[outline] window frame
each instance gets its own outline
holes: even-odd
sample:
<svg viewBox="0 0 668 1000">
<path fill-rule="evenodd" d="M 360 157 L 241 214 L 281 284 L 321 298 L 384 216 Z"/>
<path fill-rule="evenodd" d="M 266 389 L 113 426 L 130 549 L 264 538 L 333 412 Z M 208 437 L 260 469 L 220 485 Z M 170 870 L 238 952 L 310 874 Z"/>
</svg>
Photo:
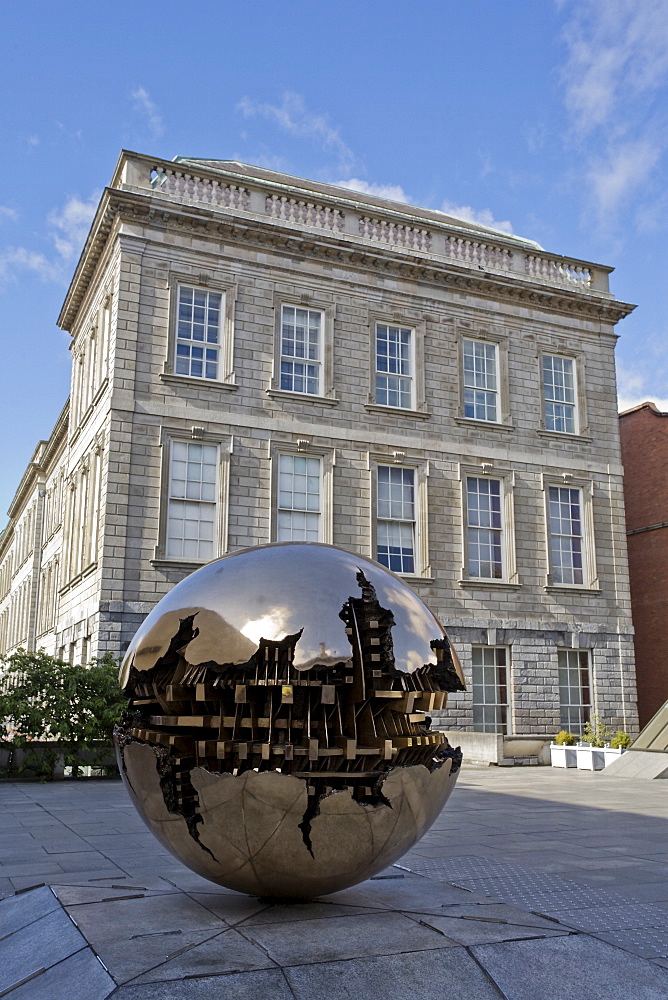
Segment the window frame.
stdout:
<svg viewBox="0 0 668 1000">
<path fill-rule="evenodd" d="M 459 464 L 459 475 L 461 494 L 462 550 L 462 562 L 460 586 L 503 587 L 520 587 L 516 556 L 514 501 L 515 473 L 509 468 L 497 466 L 490 461 L 477 465 Z M 468 511 L 468 499 L 467 482 L 468 478 L 473 478 L 500 482 L 502 529 L 501 527 L 502 578 L 471 576 L 469 572 Z"/>
<path fill-rule="evenodd" d="M 585 357 L 583 352 L 572 349 L 564 345 L 544 342 L 539 345 L 537 356 L 540 400 L 540 424 L 538 434 L 550 437 L 555 436 L 561 438 L 586 438 L 589 433 L 585 380 Z M 548 429 L 546 425 L 546 400 L 543 371 L 543 357 L 552 357 L 573 361 L 573 369 L 575 394 L 575 432 Z"/>
<path fill-rule="evenodd" d="M 163 365 L 162 379 L 178 381 L 191 385 L 209 385 L 233 390 L 237 388 L 234 366 L 234 321 L 236 300 L 238 287 L 236 282 L 210 278 L 205 274 L 194 275 L 181 272 L 170 274 L 169 285 L 169 312 L 167 346 L 167 355 Z M 220 321 L 218 351 L 218 374 L 216 379 L 176 372 L 176 355 L 178 336 L 179 295 L 182 287 L 221 295 Z"/>
<path fill-rule="evenodd" d="M 545 589 L 549 591 L 584 591 L 601 592 L 597 569 L 593 509 L 593 483 L 589 480 L 574 477 L 566 473 L 560 478 L 553 476 L 543 475 L 544 508 L 546 547 L 546 556 L 547 576 Z M 550 526 L 550 487 L 577 489 L 580 494 L 582 537 L 582 565 L 583 579 L 582 583 L 566 583 L 555 581 L 552 554 L 552 534 Z"/>
<path fill-rule="evenodd" d="M 587 649 L 563 647 L 557 650 L 557 676 L 559 692 L 559 715 L 561 728 L 580 735 L 584 726 L 591 716 L 594 707 L 593 692 L 593 658 L 591 649 Z M 566 687 L 569 691 L 576 690 L 569 682 L 566 686 L 562 684 L 562 669 L 578 669 L 580 673 L 578 689 L 580 693 L 580 703 L 573 703 L 570 699 L 566 704 L 562 699 L 562 692 Z M 570 654 L 577 655 L 579 661 L 584 655 L 587 660 L 586 668 L 587 672 L 587 689 L 589 696 L 589 702 L 585 703 L 582 697 L 583 688 L 581 674 L 583 667 L 581 662 L 573 667 L 568 661 Z M 580 721 L 575 728 L 570 715 L 572 710 L 580 710 Z M 562 655 L 566 655 L 567 663 L 565 668 L 559 662 Z"/>
<path fill-rule="evenodd" d="M 201 566 L 227 553 L 228 549 L 229 474 L 230 457 L 233 449 L 233 440 L 232 436 L 218 435 L 204 431 L 194 435 L 186 430 L 162 426 L 160 439 L 161 459 L 160 492 L 158 537 L 151 565 L 165 565 L 188 568 Z M 216 501 L 214 550 L 211 559 L 194 559 L 167 555 L 170 479 L 173 442 L 212 445 L 218 447 L 218 479 Z"/>
<path fill-rule="evenodd" d="M 471 644 L 471 711 L 473 732 L 493 733 L 503 735 L 512 735 L 512 706 L 511 702 L 512 686 L 512 662 L 511 647 L 506 645 Z M 475 672 L 478 668 L 484 670 L 490 667 L 494 669 L 495 675 L 494 680 L 495 698 L 494 702 L 480 701 L 475 700 L 476 688 L 481 686 L 475 682 Z M 484 708 L 492 708 L 504 714 L 505 718 L 501 723 L 495 722 L 495 726 L 499 726 L 503 728 L 488 729 L 484 718 L 481 724 L 475 722 L 475 708 Z M 480 650 L 483 654 L 487 651 L 493 651 L 495 663 L 491 664 L 475 664 L 474 659 L 474 653 Z M 505 664 L 496 663 L 498 652 L 504 652 Z M 498 670 L 505 669 L 505 685 L 500 682 Z M 499 697 L 499 692 L 505 687 L 505 703 Z M 487 687 L 483 674 L 482 689 Z M 482 724 L 482 728 L 477 727 Z"/>
<path fill-rule="evenodd" d="M 414 488 L 415 492 L 414 547 L 414 572 L 395 574 L 408 581 L 423 582 L 433 581 L 429 549 L 429 536 L 428 483 L 430 472 L 429 461 L 419 460 L 400 451 L 388 454 L 369 453 L 370 489 L 370 540 L 369 555 L 373 560 L 378 561 L 378 467 L 398 467 L 411 469 L 415 472 Z"/>
<path fill-rule="evenodd" d="M 320 462 L 320 475 L 321 493 L 319 531 L 319 541 L 324 544 L 333 544 L 333 485 L 335 461 L 335 450 L 313 446 L 310 442 L 302 439 L 298 441 L 270 441 L 270 542 L 274 543 L 278 542 L 279 461 L 281 455 L 310 458 L 318 458 Z"/>
<path fill-rule="evenodd" d="M 334 324 L 336 312 L 336 305 L 306 293 L 299 295 L 274 292 L 274 333 L 272 377 L 267 392 L 271 397 L 310 401 L 327 405 L 335 405 L 339 402 L 335 393 L 333 368 L 334 364 Z M 285 389 L 281 389 L 281 373 L 282 323 L 283 307 L 298 308 L 321 313 L 321 348 L 319 392 L 317 394 Z"/>
<path fill-rule="evenodd" d="M 456 422 L 483 427 L 495 427 L 511 430 L 508 363 L 508 354 L 509 336 L 506 332 L 492 328 L 479 328 L 466 324 L 460 324 L 457 333 L 459 404 L 459 412 Z M 497 399 L 497 420 L 490 420 L 467 416 L 465 398 L 464 347 L 465 341 L 494 346 L 496 355 Z"/>
<path fill-rule="evenodd" d="M 369 316 L 370 375 L 368 401 L 364 406 L 367 410 L 385 413 L 400 413 L 422 418 L 430 417 L 426 407 L 424 357 L 424 344 L 426 328 L 426 319 L 394 313 L 371 312 Z M 377 402 L 376 392 L 377 358 L 377 329 L 379 325 L 411 330 L 411 361 L 412 365 L 411 386 L 411 407 L 396 406 Z"/>
</svg>

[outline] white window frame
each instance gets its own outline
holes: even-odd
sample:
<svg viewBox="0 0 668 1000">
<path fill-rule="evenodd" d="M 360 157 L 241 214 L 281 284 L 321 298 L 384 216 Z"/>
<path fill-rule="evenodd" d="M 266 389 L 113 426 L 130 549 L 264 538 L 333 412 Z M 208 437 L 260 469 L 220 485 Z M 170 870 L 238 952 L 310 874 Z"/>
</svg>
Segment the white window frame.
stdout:
<svg viewBox="0 0 668 1000">
<path fill-rule="evenodd" d="M 167 347 L 167 355 L 162 375 L 163 379 L 180 381 L 192 385 L 213 385 L 228 389 L 236 389 L 234 366 L 234 316 L 237 288 L 236 283 L 210 279 L 207 275 L 191 275 L 174 273 L 170 279 L 169 331 Z M 185 374 L 177 372 L 177 363 L 179 311 L 181 289 L 188 289 L 196 292 L 221 295 L 217 350 L 217 372 L 215 378 L 206 376 L 206 369 L 202 375 Z M 203 347 L 207 341 L 202 341 Z"/>
<path fill-rule="evenodd" d="M 558 670 L 560 720 L 561 728 L 580 735 L 585 724 L 590 718 L 593 707 L 592 666 L 592 653 L 590 649 L 561 648 L 557 650 L 558 656 L 557 666 Z M 573 671 L 578 671 L 578 685 L 570 683 Z M 582 683 L 582 670 L 586 670 L 587 684 Z M 574 691 L 578 691 L 578 697 L 574 700 L 570 694 Z M 585 690 L 589 696 L 588 702 L 584 696 Z M 567 699 L 563 698 L 566 691 L 568 695 Z M 578 720 L 574 722 L 575 714 Z"/>
<path fill-rule="evenodd" d="M 369 317 L 370 325 L 370 388 L 368 400 L 365 408 L 372 411 L 405 413 L 422 419 L 430 417 L 426 407 L 424 373 L 424 343 L 426 327 L 426 320 L 391 314 L 372 313 Z M 408 407 L 379 401 L 377 381 L 377 376 L 385 376 L 395 374 L 378 369 L 378 352 L 377 347 L 378 327 L 384 327 L 410 332 L 410 343 L 409 356 L 410 374 L 396 376 L 410 381 L 410 398 Z"/>
<path fill-rule="evenodd" d="M 560 478 L 544 476 L 543 485 L 545 500 L 545 514 L 546 548 L 548 572 L 546 586 L 548 590 L 599 590 L 600 586 L 597 574 L 593 512 L 593 485 L 590 480 L 576 478 L 567 473 Z M 579 493 L 581 536 L 564 535 L 563 537 L 581 537 L 582 573 L 582 582 L 574 583 L 557 580 L 552 551 L 552 535 L 550 513 L 550 488 L 575 490 Z"/>
<path fill-rule="evenodd" d="M 374 402 L 378 405 L 398 409 L 415 409 L 415 332 L 412 327 L 396 324 L 376 322 L 375 327 L 374 378 Z M 379 353 L 379 338 L 381 330 L 385 330 L 388 350 L 386 356 Z M 379 385 L 379 379 L 389 381 L 396 378 L 398 385 L 396 389 L 389 388 L 389 384 L 382 389 Z M 390 396 L 396 394 L 402 402 L 389 402 Z M 381 357 L 387 357 L 387 368 L 382 368 Z M 399 371 L 392 371 L 393 362 L 398 367 Z M 391 353 L 393 347 L 397 348 L 394 358 Z M 408 371 L 401 371 L 403 365 L 408 366 Z M 409 387 L 407 392 L 403 386 Z M 383 394 L 388 398 L 382 399 Z M 402 351 L 405 345 L 406 351 Z"/>
<path fill-rule="evenodd" d="M 500 375 L 499 354 L 498 344 L 488 340 L 477 339 L 470 337 L 462 337 L 462 383 L 464 414 L 465 418 L 482 422 L 494 424 L 501 423 Z M 477 359 L 476 352 L 478 348 L 483 348 L 485 353 L 493 349 L 493 376 L 495 384 L 492 389 L 486 383 L 487 373 L 485 373 L 483 381 L 478 384 Z M 486 413 L 488 406 L 487 397 L 493 396 L 494 417 L 478 416 L 478 403 L 475 397 L 473 403 L 467 402 L 467 394 L 472 392 L 476 394 L 483 393 L 485 397 L 484 409 Z M 468 344 L 473 345 L 473 359 L 474 365 L 473 384 L 467 383 L 466 357 Z M 468 413 L 467 408 L 471 405 L 475 408 L 473 413 Z"/>
<path fill-rule="evenodd" d="M 487 587 L 509 586 L 516 587 L 520 585 L 516 561 L 514 502 L 515 475 L 513 471 L 504 466 L 498 466 L 491 461 L 476 466 L 460 464 L 459 473 L 461 488 L 462 534 L 462 551 L 463 555 L 460 585 L 471 585 Z M 502 574 L 501 578 L 472 576 L 470 570 L 469 540 L 468 536 L 469 520 L 468 495 L 467 483 L 469 478 L 500 482 L 501 514 L 501 548 Z"/>
<path fill-rule="evenodd" d="M 511 431 L 508 368 L 508 333 L 496 328 L 478 328 L 468 323 L 461 323 L 457 331 L 459 366 L 459 385 L 460 389 L 459 416 L 455 419 L 458 423 L 500 428 Z M 466 342 L 494 348 L 496 389 L 487 389 L 483 387 L 466 386 L 465 359 Z M 466 410 L 467 405 L 466 398 L 467 391 L 471 389 L 495 394 L 496 416 L 495 420 L 467 415 Z"/>
<path fill-rule="evenodd" d="M 161 448 L 162 452 L 161 473 L 160 508 L 158 539 L 152 562 L 155 565 L 165 564 L 179 566 L 192 567 L 203 565 L 226 553 L 228 549 L 229 468 L 234 439 L 200 431 L 196 436 L 179 429 L 163 427 L 161 433 Z M 217 448 L 217 482 L 215 492 L 214 538 L 213 553 L 210 557 L 202 558 L 168 555 L 168 524 L 170 499 L 180 499 L 170 497 L 173 448 L 174 443 L 208 445 Z"/>
<path fill-rule="evenodd" d="M 471 650 L 471 680 L 473 731 L 507 735 L 511 733 L 511 649 L 507 645 L 472 645 Z M 492 724 L 488 723 L 484 715 L 493 714 L 495 718 Z M 493 699 L 487 699 L 490 687 L 493 688 Z M 488 675 L 493 670 L 493 682 L 489 684 Z M 476 722 L 476 714 L 482 714 L 482 720 Z M 477 671 L 482 671 L 482 678 L 476 679 Z M 482 663 L 475 663 L 478 652 Z M 501 670 L 505 675 L 505 683 L 502 679 Z M 482 700 L 476 698 L 482 691 Z M 505 687 L 505 700 L 501 697 Z M 476 709 L 480 709 L 482 713 L 476 713 Z M 494 660 L 491 663 L 485 660 Z"/>
<path fill-rule="evenodd" d="M 272 378 L 267 393 L 270 397 L 312 402 L 332 406 L 339 403 L 335 393 L 333 372 L 334 350 L 334 325 L 336 306 L 320 297 L 316 298 L 309 291 L 299 295 L 281 292 L 274 292 L 274 345 Z M 282 324 L 283 311 L 284 307 L 301 309 L 321 313 L 320 342 L 320 368 L 318 393 L 313 393 L 281 388 Z"/>
<path fill-rule="evenodd" d="M 301 440 L 297 442 L 270 442 L 271 502 L 270 541 L 279 542 L 279 511 L 286 509 L 280 507 L 280 484 L 279 480 L 281 456 L 296 458 L 317 459 L 320 463 L 320 504 L 318 528 L 318 541 L 327 544 L 332 544 L 333 538 L 333 478 L 335 463 L 335 452 L 330 449 L 312 447 L 310 441 Z"/>
<path fill-rule="evenodd" d="M 428 501 L 429 462 L 415 460 L 401 451 L 388 454 L 373 453 L 369 455 L 369 466 L 371 475 L 370 506 L 371 523 L 370 538 L 371 543 L 369 553 L 372 559 L 378 561 L 378 520 L 396 520 L 378 517 L 379 502 L 378 497 L 378 467 L 391 467 L 410 469 L 414 471 L 414 572 L 398 572 L 397 575 L 408 580 L 427 582 L 433 580 L 429 558 Z"/>
<path fill-rule="evenodd" d="M 540 373 L 541 379 L 543 428 L 550 433 L 570 435 L 578 435 L 580 429 L 578 395 L 578 388 L 579 384 L 577 359 L 571 356 L 543 351 L 540 356 Z M 572 401 L 556 399 L 558 392 L 552 397 L 548 396 L 545 375 L 545 359 L 570 363 L 572 374 Z M 553 427 L 548 426 L 548 409 L 550 405 L 572 408 L 572 429 Z"/>
</svg>

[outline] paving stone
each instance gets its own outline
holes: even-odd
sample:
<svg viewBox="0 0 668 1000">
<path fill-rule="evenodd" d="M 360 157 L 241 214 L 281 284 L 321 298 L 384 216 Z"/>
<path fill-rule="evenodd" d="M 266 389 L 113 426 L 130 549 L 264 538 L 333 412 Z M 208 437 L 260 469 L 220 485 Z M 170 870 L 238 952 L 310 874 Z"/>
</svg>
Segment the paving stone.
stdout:
<svg viewBox="0 0 668 1000">
<path fill-rule="evenodd" d="M 184 979 L 185 976 L 208 976 L 270 968 L 275 968 L 276 964 L 259 948 L 250 942 L 234 929 L 228 929 L 155 968 L 133 980 L 133 984 Z"/>
<path fill-rule="evenodd" d="M 55 910 L 59 909 L 58 901 L 51 890 L 46 886 L 39 889 L 5 898 L 0 906 L 0 938 L 19 930 Z"/>
<path fill-rule="evenodd" d="M 31 875 L 12 876 L 11 881 L 16 890 L 20 890 L 36 884 L 40 882 L 63 885 L 70 884 L 82 884 L 92 880 L 119 878 L 127 877 L 127 873 L 118 867 L 106 868 L 101 872 L 99 868 L 90 871 L 65 872 L 59 866 L 56 872 L 42 872 Z"/>
<path fill-rule="evenodd" d="M 599 998 L 610 996 L 622 996 L 627 1000 L 665 1000 L 668 995 L 668 976 L 665 971 L 639 958 L 585 935 L 576 935 L 567 937 L 476 946 L 471 951 L 500 989 L 507 1000 L 534 1000 L 551 997 L 561 1000 L 582 1000 L 583 995 Z"/>
<path fill-rule="evenodd" d="M 78 904 L 103 902 L 108 899 L 122 899 L 129 895 L 156 896 L 179 892 L 173 887 L 169 890 L 160 889 L 156 890 L 148 889 L 144 886 L 130 885 L 119 888 L 101 885 L 73 886 L 53 884 L 52 888 L 60 902 L 67 908 Z"/>
<path fill-rule="evenodd" d="M 86 945 L 84 939 L 59 905 L 56 910 L 51 912 L 0 940 L 0 993 L 41 969 L 45 969 L 75 953 Z M 6 899 L 0 905 L 5 906 Z"/>
<path fill-rule="evenodd" d="M 292 989 L 295 1000 L 314 1000 L 319 997 L 328 1000 L 396 1000 L 410 997 L 416 1000 L 503 1000 L 501 993 L 489 980 L 464 948 L 454 947 L 430 953 L 428 957 L 422 954 L 406 954 L 385 956 L 345 962 L 334 962 L 289 968 L 284 971 Z M 531 999 L 538 1000 L 538 993 Z M 540 1000 L 547 1000 L 541 994 Z"/>
<path fill-rule="evenodd" d="M 515 923 L 508 923 L 497 918 L 472 918 L 452 916 L 438 916 L 431 914 L 425 914 L 420 917 L 421 922 L 437 930 L 450 940 L 462 945 L 468 946 L 476 944 L 510 941 L 524 938 L 551 937 L 570 933 L 569 928 L 558 928 L 556 924 L 542 927 L 526 926 Z M 415 919 L 420 915 L 414 915 Z"/>
<path fill-rule="evenodd" d="M 113 994 L 113 1000 L 295 1000 L 295 994 L 290 990 L 282 970 L 268 970 L 212 977 L 206 976 L 201 978 L 121 987 Z M 480 1000 L 488 1000 L 482 995 Z M 372 1000 L 369 996 L 364 1000 Z"/>
<path fill-rule="evenodd" d="M 89 948 L 84 948 L 8 994 L 12 1000 L 67 1000 L 105 1000 L 112 992 L 116 985 Z"/>
<path fill-rule="evenodd" d="M 331 919 L 318 918 L 306 921 L 288 921 L 278 924 L 249 926 L 245 922 L 243 929 L 246 936 L 261 946 L 281 966 L 324 962 L 366 956 L 431 950 L 445 948 L 451 943 L 443 935 L 400 914 L 389 912 L 374 913 Z"/>
<path fill-rule="evenodd" d="M 318 919 L 333 919 L 345 916 L 354 916 L 361 913 L 372 913 L 374 908 L 334 903 L 312 901 L 310 902 L 279 904 L 273 903 L 265 904 L 261 911 L 244 921 L 244 928 L 268 924 L 278 924 Z"/>
</svg>

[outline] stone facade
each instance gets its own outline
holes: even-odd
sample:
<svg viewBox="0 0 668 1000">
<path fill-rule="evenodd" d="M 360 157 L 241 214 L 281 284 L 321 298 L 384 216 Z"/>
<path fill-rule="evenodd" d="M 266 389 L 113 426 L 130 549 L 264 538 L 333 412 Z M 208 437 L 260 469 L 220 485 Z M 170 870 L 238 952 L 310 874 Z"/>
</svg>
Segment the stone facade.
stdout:
<svg viewBox="0 0 668 1000">
<path fill-rule="evenodd" d="M 481 649 L 505 649 L 505 674 L 492 701 L 504 702 L 507 731 L 550 733 L 560 726 L 559 651 L 588 651 L 590 685 L 582 697 L 612 725 L 634 732 L 637 720 L 614 362 L 615 323 L 632 309 L 608 292 L 608 268 L 545 253 L 537 244 L 428 211 L 228 161 L 160 160 L 125 152 L 102 200 L 58 322 L 72 334 L 73 383 L 62 463 L 66 483 L 55 621 L 32 637 L 3 632 L 6 652 L 26 642 L 70 656 L 124 651 L 141 619 L 170 587 L 200 563 L 169 554 L 170 463 L 175 441 L 208 444 L 216 448 L 215 554 L 277 539 L 278 456 L 315 457 L 321 469 L 319 539 L 376 557 L 377 511 L 379 469 L 406 469 L 413 495 L 411 584 L 442 620 L 456 644 L 469 680 Z M 177 316 L 179 287 L 222 297 L 215 378 L 177 373 Z M 281 309 L 310 310 L 319 316 L 318 391 L 288 391 L 281 379 Z M 466 518 L 466 492 L 471 483 L 499 492 L 503 550 L 496 570 L 475 568 Z M 559 495 L 577 502 L 577 515 L 583 559 L 575 582 L 564 581 L 551 563 L 548 501 Z M 375 381 L 378 330 L 409 344 L 410 404 L 390 405 Z M 560 358 L 576 382 L 571 394 L 575 425 L 552 430 L 543 358 Z M 11 559 L 0 617 L 28 570 L 17 565 L 15 537 L 26 507 L 23 490 L 13 503 L 10 525 L 0 540 L 0 568 Z M 489 411 L 471 410 L 472 389 L 464 384 L 465 353 L 478 350 L 494 369 Z M 466 694 L 451 696 L 443 725 L 473 728 L 473 685 Z"/>
</svg>

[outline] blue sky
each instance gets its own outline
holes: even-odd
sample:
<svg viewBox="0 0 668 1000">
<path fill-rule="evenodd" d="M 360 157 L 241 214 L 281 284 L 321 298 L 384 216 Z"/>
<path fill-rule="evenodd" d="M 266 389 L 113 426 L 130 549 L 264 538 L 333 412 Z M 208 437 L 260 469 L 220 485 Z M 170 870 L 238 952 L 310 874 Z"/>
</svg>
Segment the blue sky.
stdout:
<svg viewBox="0 0 668 1000">
<path fill-rule="evenodd" d="M 668 411 L 668 296 L 666 230 L 668 218 L 668 0 L 416 0 L 412 6 L 398 0 L 349 0 L 233 3 L 226 0 L 142 5 L 121 0 L 113 5 L 26 0 L 3 8 L 1 76 L 5 95 L 0 113 L 3 154 L 0 193 L 0 330 L 4 374 L 0 405 L 0 512 L 5 512 L 37 441 L 47 436 L 69 390 L 69 337 L 54 325 L 100 192 L 108 184 L 121 147 L 171 158 L 176 155 L 237 159 L 328 182 L 341 183 L 469 217 L 538 240 L 547 250 L 613 265 L 612 291 L 639 308 L 619 325 L 618 363 L 621 406 L 652 399 Z"/>
</svg>

